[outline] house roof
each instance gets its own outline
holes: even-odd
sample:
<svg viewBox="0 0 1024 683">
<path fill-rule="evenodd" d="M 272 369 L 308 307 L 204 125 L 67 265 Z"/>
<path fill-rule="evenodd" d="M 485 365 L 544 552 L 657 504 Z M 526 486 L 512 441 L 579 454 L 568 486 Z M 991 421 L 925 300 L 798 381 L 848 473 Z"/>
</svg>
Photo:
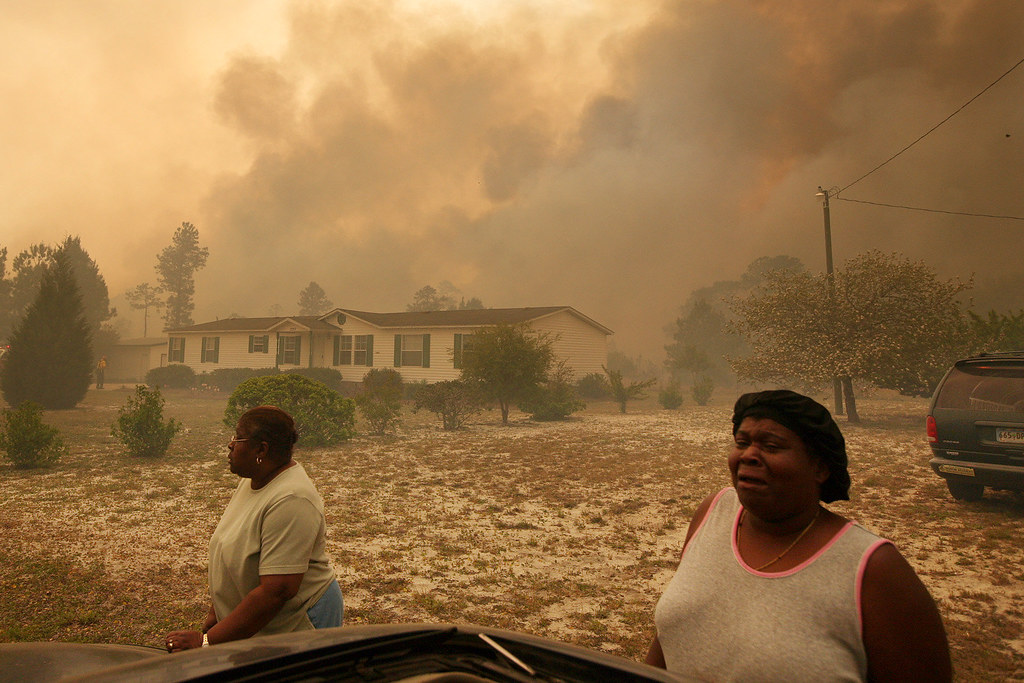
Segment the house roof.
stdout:
<svg viewBox="0 0 1024 683">
<path fill-rule="evenodd" d="M 474 326 L 504 324 L 518 324 L 532 321 L 564 311 L 597 328 L 606 334 L 614 334 L 611 330 L 568 306 L 501 308 L 437 311 L 375 313 L 343 309 L 337 309 L 326 316 L 340 312 L 379 327 L 386 328 L 470 327 Z"/>
<path fill-rule="evenodd" d="M 142 338 L 138 338 L 120 339 L 114 346 L 122 347 L 163 346 L 168 343 L 166 337 L 144 337 Z"/>
<path fill-rule="evenodd" d="M 197 332 L 269 332 L 280 326 L 290 322 L 313 331 L 324 331 L 337 330 L 336 326 L 323 321 L 321 316 L 276 316 L 272 317 L 246 318 L 239 317 L 229 318 L 165 330 L 168 333 Z"/>
<path fill-rule="evenodd" d="M 200 332 L 269 332 L 282 325 L 290 322 L 314 331 L 330 331 L 338 329 L 336 325 L 327 321 L 341 313 L 380 328 L 404 328 L 471 327 L 489 325 L 526 323 L 565 311 L 606 334 L 613 334 L 612 330 L 600 324 L 569 306 L 497 308 L 465 310 L 412 312 L 377 313 L 339 308 L 320 316 L 293 316 L 250 318 L 230 318 L 166 330 L 169 333 Z"/>
</svg>

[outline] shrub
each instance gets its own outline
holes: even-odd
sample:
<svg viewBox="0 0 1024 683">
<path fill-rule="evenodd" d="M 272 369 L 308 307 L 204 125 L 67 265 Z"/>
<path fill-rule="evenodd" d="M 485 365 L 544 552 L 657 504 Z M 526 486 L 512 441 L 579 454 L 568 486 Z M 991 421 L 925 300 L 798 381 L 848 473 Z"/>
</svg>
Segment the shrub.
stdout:
<svg viewBox="0 0 1024 683">
<path fill-rule="evenodd" d="M 393 431 L 399 422 L 403 392 L 402 377 L 398 371 L 388 368 L 370 370 L 364 377 L 362 390 L 355 400 L 372 433 L 380 435 Z"/>
<path fill-rule="evenodd" d="M 172 418 L 165 423 L 162 414 L 164 401 L 158 388 L 149 389 L 141 385 L 136 387 L 136 392 L 119 411 L 118 417 L 111 429 L 111 434 L 124 444 L 130 455 L 140 457 L 157 457 L 165 454 L 174 436 L 181 428 L 181 424 Z"/>
<path fill-rule="evenodd" d="M 233 391 L 242 382 L 252 377 L 272 375 L 280 372 L 275 368 L 220 368 L 208 373 L 203 373 L 197 376 L 195 380 L 198 385 L 203 385 L 227 392 Z"/>
<path fill-rule="evenodd" d="M 599 373 L 590 373 L 581 378 L 577 383 L 577 390 L 580 396 L 586 399 L 606 399 L 611 397 L 611 390 L 608 381 L 605 376 Z"/>
<path fill-rule="evenodd" d="M 646 398 L 646 390 L 656 382 L 655 378 L 631 381 L 628 385 L 624 383 L 621 371 L 605 369 L 613 399 L 619 404 L 620 412 L 625 413 L 628 400 L 636 399 L 642 399 Z"/>
<path fill-rule="evenodd" d="M 663 408 L 671 410 L 679 408 L 683 403 L 683 398 L 679 384 L 675 382 L 671 382 L 660 390 L 658 398 L 659 403 Z"/>
<path fill-rule="evenodd" d="M 164 367 L 154 368 L 147 372 L 145 379 L 146 384 L 150 387 L 159 388 L 188 389 L 196 386 L 196 375 L 192 368 L 183 364 L 176 363 Z"/>
<path fill-rule="evenodd" d="M 57 429 L 42 422 L 42 406 L 30 401 L 24 401 L 15 409 L 4 410 L 0 427 L 0 449 L 5 450 L 9 461 L 17 468 L 31 468 L 48 466 L 57 462 L 60 457 L 67 454 L 68 449 Z"/>
<path fill-rule="evenodd" d="M 694 401 L 700 406 L 706 406 L 710 399 L 714 389 L 714 381 L 710 376 L 705 374 L 695 381 L 691 387 L 691 391 Z"/>
<path fill-rule="evenodd" d="M 421 386 L 416 392 L 414 410 L 425 409 L 438 415 L 442 421 L 443 429 L 450 431 L 462 428 L 470 418 L 479 413 L 484 408 L 485 398 L 479 385 L 462 380 L 449 380 Z"/>
<path fill-rule="evenodd" d="M 229 397 L 224 419 L 224 423 L 230 428 L 234 429 L 240 416 L 248 409 L 262 405 L 273 405 L 289 413 L 293 418 L 300 436 L 305 444 L 314 446 L 335 444 L 350 439 L 354 434 L 355 402 L 320 382 L 295 373 L 282 373 L 277 375 L 250 378 L 241 383 Z"/>
<path fill-rule="evenodd" d="M 586 407 L 585 403 L 580 398 L 572 381 L 572 370 L 564 363 L 558 363 L 549 373 L 548 377 L 519 403 L 520 410 L 529 413 L 535 420 L 544 421 L 563 420 L 571 414 Z"/>
<path fill-rule="evenodd" d="M 298 368 L 285 371 L 286 374 L 293 374 L 317 381 L 323 384 L 334 391 L 340 392 L 342 388 L 342 375 L 338 369 L 322 367 L 313 367 L 311 368 Z"/>
</svg>

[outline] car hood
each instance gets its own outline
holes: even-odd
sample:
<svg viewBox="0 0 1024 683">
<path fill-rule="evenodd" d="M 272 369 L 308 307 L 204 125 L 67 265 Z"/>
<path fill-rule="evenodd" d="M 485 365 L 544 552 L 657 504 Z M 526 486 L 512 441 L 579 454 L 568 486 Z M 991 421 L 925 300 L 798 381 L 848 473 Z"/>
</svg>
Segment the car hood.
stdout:
<svg viewBox="0 0 1024 683">
<path fill-rule="evenodd" d="M 197 680 L 213 675 L 218 681 L 243 680 L 276 680 L 295 677 L 322 680 L 363 680 L 365 674 L 375 680 L 398 681 L 427 680 L 441 673 L 454 672 L 476 676 L 479 681 L 503 680 L 620 681 L 676 681 L 680 679 L 664 671 L 615 656 L 527 634 L 475 626 L 443 624 L 406 624 L 398 625 L 362 625 L 276 635 L 231 642 L 169 655 L 158 649 L 133 646 L 38 643 L 0 645 L 0 680 L 70 681 L 132 681 L 173 682 Z"/>
</svg>

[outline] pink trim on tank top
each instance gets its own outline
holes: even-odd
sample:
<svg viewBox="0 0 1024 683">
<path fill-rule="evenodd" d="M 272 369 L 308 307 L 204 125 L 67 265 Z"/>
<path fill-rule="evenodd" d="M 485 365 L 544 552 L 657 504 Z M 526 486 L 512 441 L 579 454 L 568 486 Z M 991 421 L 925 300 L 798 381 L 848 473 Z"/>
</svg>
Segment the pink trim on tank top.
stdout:
<svg viewBox="0 0 1024 683">
<path fill-rule="evenodd" d="M 741 504 L 733 523 L 732 538 L 732 549 L 737 562 L 748 572 L 757 576 L 769 578 L 784 577 L 792 575 L 796 573 L 813 562 L 833 545 L 853 526 L 855 522 L 849 521 L 821 548 L 805 561 L 790 569 L 782 572 L 765 572 L 759 571 L 747 564 L 741 555 L 738 546 L 738 536 L 739 522 L 744 510 Z"/>
<path fill-rule="evenodd" d="M 724 488 L 716 494 L 703 517 L 697 527 L 690 536 L 691 541 L 706 523 L 709 517 L 722 496 L 730 489 L 728 488 Z M 686 550 L 689 548 L 689 544 L 687 543 L 683 550 L 682 554 L 685 555 Z"/>
</svg>

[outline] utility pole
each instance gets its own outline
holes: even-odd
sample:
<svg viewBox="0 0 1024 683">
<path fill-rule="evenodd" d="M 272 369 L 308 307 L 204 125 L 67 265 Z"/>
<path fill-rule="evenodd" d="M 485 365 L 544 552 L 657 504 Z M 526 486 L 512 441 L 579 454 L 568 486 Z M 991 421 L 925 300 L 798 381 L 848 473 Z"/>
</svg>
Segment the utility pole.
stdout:
<svg viewBox="0 0 1024 683">
<path fill-rule="evenodd" d="M 830 306 L 834 305 L 834 284 L 833 275 L 834 271 L 832 249 L 829 200 L 831 192 L 819 186 L 816 196 L 823 198 L 823 206 L 827 283 L 827 295 Z M 833 377 L 834 407 L 834 414 L 839 415 L 844 415 L 844 407 L 841 381 L 839 377 Z"/>
</svg>

